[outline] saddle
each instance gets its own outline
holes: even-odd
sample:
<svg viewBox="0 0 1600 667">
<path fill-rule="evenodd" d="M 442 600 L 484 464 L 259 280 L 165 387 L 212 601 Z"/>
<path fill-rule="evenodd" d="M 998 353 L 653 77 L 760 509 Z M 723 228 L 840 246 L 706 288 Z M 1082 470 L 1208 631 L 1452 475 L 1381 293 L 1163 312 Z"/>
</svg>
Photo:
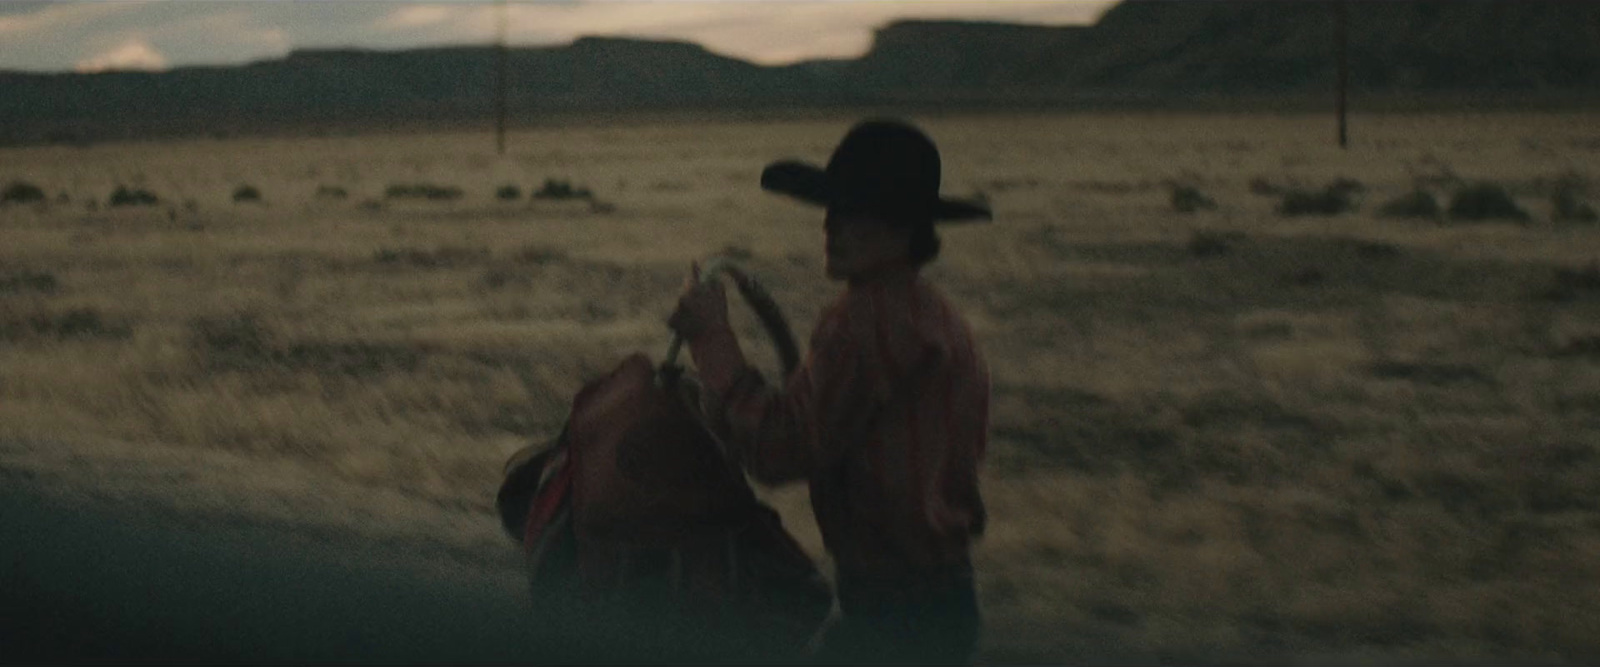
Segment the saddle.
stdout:
<svg viewBox="0 0 1600 667">
<path fill-rule="evenodd" d="M 527 447 L 510 458 L 496 502 L 505 531 L 523 546 L 535 607 L 563 622 L 582 624 L 585 631 L 608 626 L 635 640 L 652 636 L 671 647 L 692 636 L 701 645 L 717 647 L 696 656 L 798 656 L 833 608 L 832 591 L 814 563 L 783 526 L 778 514 L 758 499 L 741 471 L 725 457 L 716 438 L 703 424 L 699 386 L 670 360 L 657 370 L 644 354 L 634 354 L 578 392 L 561 435 L 551 443 Z M 787 369 L 793 367 L 793 353 L 784 356 Z"/>
</svg>

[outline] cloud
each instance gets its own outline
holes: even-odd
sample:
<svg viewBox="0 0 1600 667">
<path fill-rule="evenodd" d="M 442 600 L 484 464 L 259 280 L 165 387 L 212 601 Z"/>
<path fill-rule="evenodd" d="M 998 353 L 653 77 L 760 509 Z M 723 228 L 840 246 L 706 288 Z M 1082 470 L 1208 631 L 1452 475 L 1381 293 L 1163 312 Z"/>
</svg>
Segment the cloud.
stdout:
<svg viewBox="0 0 1600 667">
<path fill-rule="evenodd" d="M 139 9 L 143 2 L 67 3 L 32 2 L 7 3 L 6 11 L 0 14 L 0 35 L 9 38 L 23 38 L 53 31 L 72 29 L 104 20 L 110 17 Z"/>
<path fill-rule="evenodd" d="M 79 61 L 74 68 L 79 72 L 99 72 L 111 70 L 134 70 L 157 71 L 167 69 L 167 58 L 143 39 L 133 38 L 109 50 Z"/>
<path fill-rule="evenodd" d="M 814 58 L 857 57 L 869 48 L 874 30 L 892 21 L 906 19 L 948 19 L 1018 21 L 1057 25 L 1090 23 L 1111 4 L 1111 0 L 1078 0 L 1070 3 L 1004 0 L 905 0 L 891 1 L 843 0 L 708 2 L 691 0 L 640 2 L 608 0 L 561 4 L 513 4 L 511 33 L 514 40 L 520 34 L 546 35 L 556 31 L 570 38 L 585 34 L 615 35 L 679 39 L 700 43 L 712 51 L 761 63 L 776 64 Z M 489 7 L 480 7 L 479 27 L 490 24 Z"/>
<path fill-rule="evenodd" d="M 166 66 L 236 63 L 281 56 L 292 49 L 317 48 L 403 49 L 430 46 L 491 43 L 496 33 L 498 4 L 487 0 L 425 1 L 414 2 L 327 0 L 233 0 L 228 2 L 148 1 L 88 2 L 23 2 L 0 0 L 0 69 L 58 71 L 99 59 L 137 39 Z M 868 49 L 874 28 L 905 17 L 1011 21 L 1058 25 L 1091 22 L 1114 2 L 1110 0 L 508 0 L 508 36 L 513 46 L 563 44 L 585 34 L 693 41 L 723 55 L 772 65 L 804 59 L 854 57 Z M 78 62 L 85 52 L 99 55 Z M 136 51 L 124 49 L 131 60 Z"/>
<path fill-rule="evenodd" d="M 439 5 L 408 5 L 395 10 L 377 21 L 377 28 L 393 30 L 411 30 L 436 26 L 451 22 L 461 16 L 465 8 Z"/>
<path fill-rule="evenodd" d="M 579 2 L 523 2 L 506 5 L 509 40 L 515 45 L 563 43 L 584 35 L 622 36 L 693 41 L 723 55 L 774 65 L 803 59 L 855 57 L 868 50 L 875 29 L 893 21 L 910 18 L 1015 21 L 1058 25 L 1090 23 L 1115 0 L 1079 0 L 1063 2 L 1004 0 L 753 0 L 731 1 L 680 0 L 587 0 Z M 401 6 L 372 21 L 372 30 L 402 34 L 431 43 L 487 43 L 495 35 L 500 7 L 490 3 L 436 2 Z"/>
<path fill-rule="evenodd" d="M 186 56 L 207 51 L 229 53 L 228 61 L 243 61 L 259 57 L 285 55 L 293 46 L 293 40 L 285 29 L 272 25 L 246 9 L 235 9 L 218 13 L 198 15 L 165 22 L 147 32 L 153 40 L 167 49 L 170 54 L 176 51 Z"/>
</svg>

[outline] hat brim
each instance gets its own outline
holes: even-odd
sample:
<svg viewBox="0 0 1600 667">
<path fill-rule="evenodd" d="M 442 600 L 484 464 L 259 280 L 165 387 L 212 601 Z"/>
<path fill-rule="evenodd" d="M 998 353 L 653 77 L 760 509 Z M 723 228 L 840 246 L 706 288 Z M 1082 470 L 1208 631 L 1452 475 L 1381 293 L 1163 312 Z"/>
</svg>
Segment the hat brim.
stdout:
<svg viewBox="0 0 1600 667">
<path fill-rule="evenodd" d="M 825 170 L 814 165 L 798 161 L 785 160 L 772 163 L 765 168 L 761 176 L 761 187 L 765 190 L 787 195 L 818 206 L 828 206 L 836 200 L 836 190 Z M 948 199 L 940 197 L 933 207 L 933 220 L 938 223 L 988 222 L 992 220 L 992 213 L 987 207 L 977 203 Z"/>
</svg>

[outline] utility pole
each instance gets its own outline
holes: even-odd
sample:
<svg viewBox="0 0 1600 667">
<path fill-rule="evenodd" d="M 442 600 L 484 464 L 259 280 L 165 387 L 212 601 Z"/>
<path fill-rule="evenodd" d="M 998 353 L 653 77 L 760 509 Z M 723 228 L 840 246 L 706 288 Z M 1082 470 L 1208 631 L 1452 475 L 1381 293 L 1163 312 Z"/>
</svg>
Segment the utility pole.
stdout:
<svg viewBox="0 0 1600 667">
<path fill-rule="evenodd" d="M 1338 144 L 1341 149 L 1346 149 L 1348 145 L 1347 116 L 1347 93 L 1349 76 L 1348 57 L 1348 0 L 1335 0 L 1335 14 L 1337 85 L 1337 106 Z"/>
<path fill-rule="evenodd" d="M 497 0 L 496 69 L 496 138 L 497 154 L 503 156 L 506 148 L 507 84 L 507 9 L 506 0 Z"/>
</svg>

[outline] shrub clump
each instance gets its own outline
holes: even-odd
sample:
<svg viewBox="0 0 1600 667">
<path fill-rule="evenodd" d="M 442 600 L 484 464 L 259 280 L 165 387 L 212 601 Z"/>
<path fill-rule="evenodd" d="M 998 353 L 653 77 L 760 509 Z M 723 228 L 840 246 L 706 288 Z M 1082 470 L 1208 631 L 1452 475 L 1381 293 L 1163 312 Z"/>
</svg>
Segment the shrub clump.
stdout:
<svg viewBox="0 0 1600 667">
<path fill-rule="evenodd" d="M 1530 219 L 1529 214 L 1518 206 L 1514 198 L 1502 187 L 1496 184 L 1486 182 L 1469 186 L 1456 192 L 1452 198 L 1447 214 L 1452 220 L 1471 221 L 1496 220 L 1511 220 L 1525 222 Z"/>
<path fill-rule="evenodd" d="M 725 258 L 737 261 L 747 261 L 754 258 L 754 252 L 747 247 L 735 244 L 730 244 L 723 247 L 718 254 Z"/>
<path fill-rule="evenodd" d="M 1566 182 L 1557 187 L 1552 197 L 1552 220 L 1559 222 L 1576 222 L 1591 223 L 1600 221 L 1600 217 L 1595 208 L 1582 199 L 1579 187 L 1576 183 Z"/>
<path fill-rule="evenodd" d="M 1358 180 L 1344 177 L 1339 177 L 1327 186 L 1331 190 L 1336 190 L 1345 192 L 1349 194 L 1358 194 L 1366 191 L 1366 186 Z"/>
<path fill-rule="evenodd" d="M 509 184 L 500 186 L 496 191 L 495 195 L 497 199 L 504 201 L 512 201 L 520 199 L 522 195 L 522 191 L 519 186 Z"/>
<path fill-rule="evenodd" d="M 513 254 L 514 261 L 523 264 L 543 265 L 567 260 L 568 256 L 566 252 L 558 248 L 550 246 L 537 244 L 525 245 Z"/>
<path fill-rule="evenodd" d="M 190 323 L 191 345 L 202 354 L 207 365 L 217 369 L 239 369 L 269 362 L 274 355 L 276 335 L 254 315 L 249 313 L 236 313 L 229 316 L 212 318 L 208 317 L 197 318 Z"/>
<path fill-rule="evenodd" d="M 325 185 L 321 185 L 317 190 L 314 196 L 318 199 L 343 200 L 348 198 L 349 194 L 345 188 L 337 186 Z"/>
<path fill-rule="evenodd" d="M 1557 268 L 1554 272 L 1551 283 L 1539 296 L 1547 300 L 1559 302 L 1571 302 L 1583 296 L 1600 294 L 1600 264 L 1593 264 L 1584 268 Z"/>
<path fill-rule="evenodd" d="M 1438 219 L 1442 217 L 1443 210 L 1438 201 L 1432 194 L 1424 190 L 1418 189 L 1383 204 L 1379 209 L 1379 214 L 1386 217 Z"/>
<path fill-rule="evenodd" d="M 45 192 L 37 186 L 23 181 L 15 181 L 8 185 L 0 194 L 0 203 L 16 203 L 20 204 L 45 201 Z"/>
<path fill-rule="evenodd" d="M 1193 232 L 1187 244 L 1188 253 L 1195 257 L 1213 257 L 1226 255 L 1232 252 L 1236 245 L 1244 241 L 1247 237 L 1241 232 L 1218 232 L 1206 230 Z"/>
<path fill-rule="evenodd" d="M 482 286 L 490 290 L 497 290 L 515 282 L 519 284 L 531 284 L 531 279 L 512 271 L 498 268 L 493 268 L 484 272 L 480 280 Z"/>
<path fill-rule="evenodd" d="M 383 248 L 374 253 L 374 261 L 379 264 L 392 265 L 407 265 L 422 268 L 446 268 L 481 263 L 491 255 L 487 248 L 473 248 L 453 246 L 445 246 L 432 250 L 413 248 L 403 248 L 397 249 Z"/>
<path fill-rule="evenodd" d="M 574 199 L 593 199 L 593 194 L 589 188 L 582 186 L 573 186 L 569 181 L 557 179 L 546 179 L 542 187 L 533 193 L 532 197 L 536 199 L 561 200 Z"/>
<path fill-rule="evenodd" d="M 253 186 L 246 184 L 238 187 L 233 191 L 232 199 L 235 203 L 256 202 L 261 201 L 261 194 L 259 190 Z"/>
<path fill-rule="evenodd" d="M 98 338 L 125 339 L 131 337 L 131 328 L 124 323 L 116 322 L 102 316 L 99 311 L 91 308 L 79 308 L 67 311 L 50 320 L 43 320 L 48 325 L 43 329 L 47 329 L 59 339 L 86 338 Z"/>
<path fill-rule="evenodd" d="M 60 313 L 39 312 L 25 318 L 0 319 L 0 340 L 16 340 L 34 337 L 67 340 L 101 339 L 124 340 L 132 337 L 132 328 L 126 323 L 105 317 L 95 308 L 73 308 Z"/>
<path fill-rule="evenodd" d="M 119 185 L 109 198 L 108 204 L 113 207 L 128 206 L 152 206 L 158 204 L 160 200 L 157 196 L 147 190 L 141 189 L 131 189 Z"/>
<path fill-rule="evenodd" d="M 418 183 L 416 184 L 392 184 L 385 190 L 385 197 L 389 199 L 423 199 L 437 201 L 450 201 L 460 199 L 464 193 L 460 188 L 453 186 L 443 186 Z"/>
<path fill-rule="evenodd" d="M 1327 280 L 1327 274 L 1322 269 L 1315 267 L 1305 267 L 1291 272 L 1283 276 L 1283 280 L 1289 284 L 1301 287 L 1309 287 L 1324 284 Z"/>
<path fill-rule="evenodd" d="M 47 294 L 53 294 L 58 289 L 58 280 L 53 273 L 23 270 L 16 272 L 0 274 L 0 293 L 9 292 L 35 292 Z"/>
<path fill-rule="evenodd" d="M 1248 183 L 1249 191 L 1253 194 L 1263 196 L 1278 196 L 1284 193 L 1285 189 L 1275 184 L 1263 177 L 1255 177 Z"/>
<path fill-rule="evenodd" d="M 1573 357 L 1600 358 L 1600 335 L 1576 336 L 1563 344 L 1551 350 L 1548 355 L 1552 358 L 1569 358 Z"/>
<path fill-rule="evenodd" d="M 1217 203 L 1194 186 L 1179 185 L 1173 187 L 1170 198 L 1171 205 L 1174 210 L 1181 213 L 1191 213 L 1203 210 L 1211 210 L 1217 207 Z"/>
<path fill-rule="evenodd" d="M 1357 206 L 1354 196 L 1364 190 L 1364 186 L 1353 180 L 1340 178 L 1319 191 L 1311 191 L 1292 189 L 1285 192 L 1278 208 L 1280 214 L 1286 216 L 1319 215 L 1336 215 L 1355 210 Z"/>
</svg>

